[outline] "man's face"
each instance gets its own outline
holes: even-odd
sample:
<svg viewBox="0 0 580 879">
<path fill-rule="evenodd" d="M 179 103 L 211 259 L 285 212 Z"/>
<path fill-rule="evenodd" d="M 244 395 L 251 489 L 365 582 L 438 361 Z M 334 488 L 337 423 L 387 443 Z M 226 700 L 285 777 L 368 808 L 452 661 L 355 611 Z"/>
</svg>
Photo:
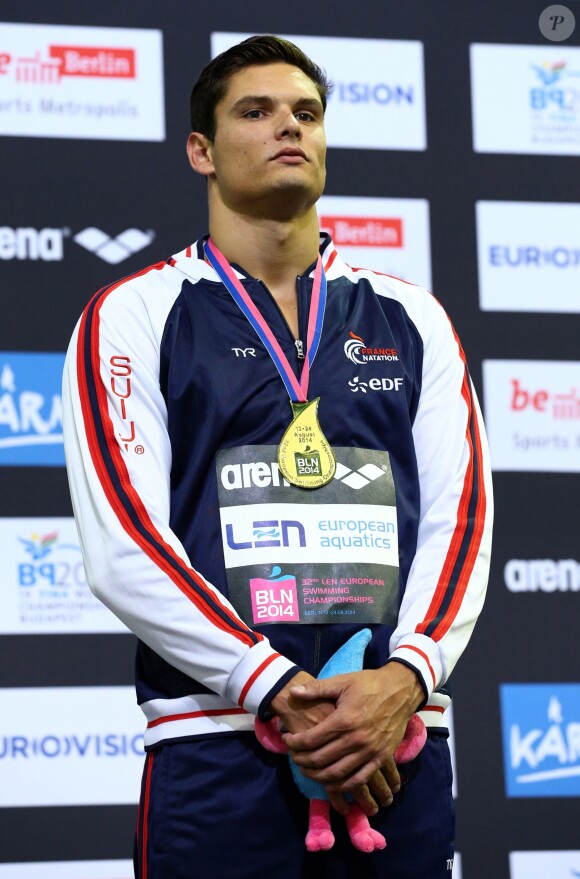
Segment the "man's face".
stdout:
<svg viewBox="0 0 580 879">
<path fill-rule="evenodd" d="M 283 63 L 246 67 L 231 77 L 225 94 L 215 109 L 216 131 L 214 140 L 207 149 L 220 199 L 230 208 L 250 212 L 284 207 L 291 213 L 300 213 L 313 205 L 324 190 L 326 142 L 323 121 L 323 107 L 315 84 L 299 68 Z"/>
</svg>

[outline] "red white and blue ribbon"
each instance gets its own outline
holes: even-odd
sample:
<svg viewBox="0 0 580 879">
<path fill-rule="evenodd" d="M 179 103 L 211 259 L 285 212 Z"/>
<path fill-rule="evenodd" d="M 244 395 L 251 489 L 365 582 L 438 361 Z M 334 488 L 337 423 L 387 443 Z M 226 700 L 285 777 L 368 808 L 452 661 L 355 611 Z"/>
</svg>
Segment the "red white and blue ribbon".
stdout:
<svg viewBox="0 0 580 879">
<path fill-rule="evenodd" d="M 326 279 L 320 254 L 315 268 L 308 323 L 306 352 L 300 379 L 298 380 L 287 358 L 263 316 L 243 286 L 224 256 L 209 238 L 204 245 L 206 258 L 238 306 L 252 326 L 269 353 L 284 383 L 291 400 L 295 402 L 307 402 L 310 370 L 318 349 L 321 337 L 327 294 Z"/>
</svg>

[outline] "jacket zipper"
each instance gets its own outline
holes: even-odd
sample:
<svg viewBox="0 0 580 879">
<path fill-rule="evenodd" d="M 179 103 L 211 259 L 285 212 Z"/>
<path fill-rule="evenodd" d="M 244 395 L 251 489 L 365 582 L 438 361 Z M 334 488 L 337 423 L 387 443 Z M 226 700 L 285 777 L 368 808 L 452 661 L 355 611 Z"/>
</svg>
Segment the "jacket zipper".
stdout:
<svg viewBox="0 0 580 879">
<path fill-rule="evenodd" d="M 259 283 L 271 299 L 279 313 L 282 320 L 295 347 L 298 364 L 298 375 L 300 375 L 302 367 L 302 363 L 305 358 L 303 341 L 299 338 L 295 339 L 294 335 L 282 311 L 275 298 L 265 283 L 257 278 Z M 297 286 L 298 312 L 298 323 L 300 329 L 300 306 L 298 285 L 301 280 L 301 275 L 296 278 Z"/>
</svg>

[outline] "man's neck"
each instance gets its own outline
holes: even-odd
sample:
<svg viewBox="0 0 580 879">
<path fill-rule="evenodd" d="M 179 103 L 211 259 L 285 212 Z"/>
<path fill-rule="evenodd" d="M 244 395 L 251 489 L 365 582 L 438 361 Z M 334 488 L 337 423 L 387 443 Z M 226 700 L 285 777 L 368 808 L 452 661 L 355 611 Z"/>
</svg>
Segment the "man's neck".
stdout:
<svg viewBox="0 0 580 879">
<path fill-rule="evenodd" d="M 243 215 L 226 210 L 210 211 L 210 234 L 213 241 L 229 262 L 237 263 L 254 277 L 262 280 L 276 297 L 278 292 L 295 290 L 296 277 L 301 274 L 316 260 L 319 246 L 319 222 L 313 206 L 306 214 L 287 220 L 276 220 Z"/>
</svg>

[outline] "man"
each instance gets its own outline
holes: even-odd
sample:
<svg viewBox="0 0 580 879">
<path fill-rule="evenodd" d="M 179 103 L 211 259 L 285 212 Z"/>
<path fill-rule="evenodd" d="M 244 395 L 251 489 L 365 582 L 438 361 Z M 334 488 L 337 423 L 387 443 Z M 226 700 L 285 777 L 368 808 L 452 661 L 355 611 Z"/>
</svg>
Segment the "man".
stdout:
<svg viewBox="0 0 580 879">
<path fill-rule="evenodd" d="M 327 235 L 320 236 L 315 206 L 325 184 L 324 115 L 328 85 L 321 71 L 291 43 L 267 35 L 246 41 L 211 62 L 194 85 L 188 155 L 193 169 L 208 179 L 209 235 L 181 253 L 99 292 L 90 302 L 73 337 L 65 371 L 66 448 L 73 501 L 90 587 L 139 637 L 136 693 L 147 720 L 147 755 L 138 823 L 136 873 L 141 879 L 333 876 L 448 877 L 453 851 L 453 811 L 449 757 L 440 718 L 450 699 L 444 685 L 466 643 L 481 607 L 487 579 L 491 518 L 490 475 L 479 412 L 459 343 L 441 306 L 425 291 L 398 280 L 345 266 Z M 330 851 L 307 855 L 304 846 L 308 807 L 291 780 L 286 759 L 265 752 L 253 736 L 254 715 L 279 717 L 292 755 L 305 774 L 323 783 L 336 810 L 346 815 L 350 793 L 390 842 L 385 850 L 366 855 L 354 851 L 336 819 L 337 844 Z M 320 667 L 356 630 L 372 628 L 364 670 L 317 682 Z M 421 755 L 399 773 L 392 757 L 411 715 L 419 708 L 431 732 Z"/>
</svg>

